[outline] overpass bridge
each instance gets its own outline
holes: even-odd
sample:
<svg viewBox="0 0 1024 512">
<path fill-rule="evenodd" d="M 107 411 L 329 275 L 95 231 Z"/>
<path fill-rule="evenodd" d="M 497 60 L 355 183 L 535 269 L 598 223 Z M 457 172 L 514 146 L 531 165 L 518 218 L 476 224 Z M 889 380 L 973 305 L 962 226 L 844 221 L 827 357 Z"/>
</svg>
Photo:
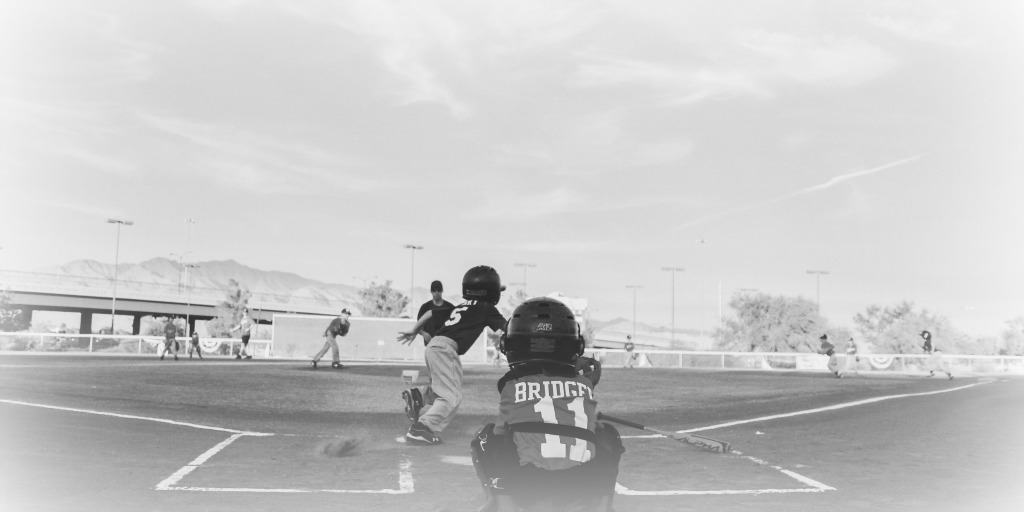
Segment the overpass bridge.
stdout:
<svg viewBox="0 0 1024 512">
<path fill-rule="evenodd" d="M 216 305 L 226 297 L 228 288 L 191 287 L 123 280 L 118 279 L 114 301 L 114 280 L 100 277 L 0 270 L 0 286 L 10 298 L 10 307 L 32 313 L 36 311 L 52 311 L 80 313 L 79 334 L 93 333 L 93 314 L 110 315 L 113 305 L 117 316 L 132 316 L 132 334 L 139 334 L 142 318 L 146 316 L 169 316 L 186 318 L 191 333 L 197 320 L 210 320 L 216 316 Z M 249 311 L 259 323 L 270 323 L 275 313 L 288 313 L 330 315 L 337 313 L 339 304 L 316 298 L 302 298 L 254 291 L 249 300 Z"/>
</svg>

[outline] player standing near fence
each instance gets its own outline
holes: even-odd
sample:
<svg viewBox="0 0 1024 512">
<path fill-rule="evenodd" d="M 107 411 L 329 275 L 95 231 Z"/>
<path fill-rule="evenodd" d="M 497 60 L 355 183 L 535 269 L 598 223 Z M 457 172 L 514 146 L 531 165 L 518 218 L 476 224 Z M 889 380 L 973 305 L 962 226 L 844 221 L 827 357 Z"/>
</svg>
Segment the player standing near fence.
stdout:
<svg viewBox="0 0 1024 512">
<path fill-rule="evenodd" d="M 231 329 L 231 332 L 240 331 L 241 337 L 241 345 L 239 351 L 236 355 L 236 359 L 252 359 L 252 355 L 248 353 L 247 349 L 252 332 L 255 327 L 255 323 L 249 315 L 249 311 L 246 307 L 243 311 L 242 317 L 238 325 Z"/>
<path fill-rule="evenodd" d="M 927 367 L 929 371 L 929 376 L 934 376 L 935 372 L 940 371 L 946 373 L 949 379 L 953 378 L 952 374 L 949 370 L 939 349 L 932 344 L 932 335 L 928 330 L 923 330 L 920 334 L 924 341 L 921 349 L 929 356 L 927 360 Z"/>
<path fill-rule="evenodd" d="M 337 369 L 341 369 L 345 367 L 340 362 L 340 353 L 336 338 L 338 336 L 346 336 L 350 328 L 350 323 L 349 319 L 351 314 L 349 310 L 343 308 L 337 317 L 332 320 L 326 329 L 323 335 L 324 343 L 321 349 L 313 356 L 311 365 L 315 370 L 318 366 L 319 360 L 325 355 L 326 351 L 330 348 L 332 352 L 332 368 Z"/>
<path fill-rule="evenodd" d="M 192 359 L 193 355 L 193 350 L 197 356 L 198 354 L 199 359 L 203 359 L 199 343 L 200 341 L 198 333 L 196 330 L 193 330 L 190 337 L 190 345 L 188 351 L 189 358 Z"/>
<path fill-rule="evenodd" d="M 846 352 L 846 358 L 843 373 L 844 375 L 853 372 L 857 372 L 857 367 L 859 362 L 858 349 L 857 345 L 853 337 L 851 336 L 848 341 L 845 352 Z"/>
<path fill-rule="evenodd" d="M 407 415 L 412 423 L 404 439 L 416 444 L 434 445 L 442 442 L 439 435 L 451 422 L 462 400 L 462 381 L 463 373 L 460 356 L 468 351 L 486 327 L 498 332 L 504 329 L 506 321 L 496 307 L 504 287 L 496 270 L 488 266 L 477 266 L 467 270 L 462 283 L 462 294 L 465 301 L 454 308 L 426 347 L 425 359 L 430 381 L 424 393 L 417 387 L 402 392 Z M 433 321 L 432 310 L 420 318 L 411 330 L 399 333 L 397 340 L 403 344 L 409 344 L 427 323 Z M 430 408 L 420 414 L 421 409 L 427 404 Z"/>
<path fill-rule="evenodd" d="M 173 349 L 174 359 L 178 360 L 179 345 L 176 339 L 177 329 L 171 317 L 167 317 L 165 320 L 164 331 L 165 336 L 163 353 L 161 354 L 160 359 L 163 360 L 167 353 Z"/>
</svg>

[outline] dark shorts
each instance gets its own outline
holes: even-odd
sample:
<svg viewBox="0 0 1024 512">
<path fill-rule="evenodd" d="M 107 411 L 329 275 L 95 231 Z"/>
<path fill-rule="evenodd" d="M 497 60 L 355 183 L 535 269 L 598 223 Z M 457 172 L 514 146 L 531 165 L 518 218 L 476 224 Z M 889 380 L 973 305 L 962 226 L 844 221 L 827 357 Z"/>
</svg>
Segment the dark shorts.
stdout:
<svg viewBox="0 0 1024 512">
<path fill-rule="evenodd" d="M 248 344 L 250 339 L 251 335 L 247 334 L 241 337 L 241 342 L 246 345 Z"/>
</svg>

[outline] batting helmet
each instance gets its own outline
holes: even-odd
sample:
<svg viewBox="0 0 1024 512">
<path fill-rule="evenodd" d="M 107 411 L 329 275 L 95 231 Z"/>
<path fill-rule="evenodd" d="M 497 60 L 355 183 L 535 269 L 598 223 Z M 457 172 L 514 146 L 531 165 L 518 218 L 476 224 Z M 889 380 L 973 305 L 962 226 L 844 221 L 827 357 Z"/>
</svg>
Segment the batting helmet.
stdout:
<svg viewBox="0 0 1024 512">
<path fill-rule="evenodd" d="M 463 298 L 467 300 L 482 300 L 496 304 L 499 302 L 501 293 L 505 288 L 501 283 L 500 277 L 495 269 L 489 266 L 481 265 L 469 269 L 464 276 L 462 284 L 462 288 Z"/>
<path fill-rule="evenodd" d="M 566 364 L 572 366 L 578 356 L 584 353 L 584 341 L 577 323 L 571 310 L 563 303 L 555 299 L 542 297 L 528 300 L 516 308 L 509 320 L 499 344 L 499 349 L 507 358 L 511 366 L 530 361 L 547 361 Z"/>
</svg>

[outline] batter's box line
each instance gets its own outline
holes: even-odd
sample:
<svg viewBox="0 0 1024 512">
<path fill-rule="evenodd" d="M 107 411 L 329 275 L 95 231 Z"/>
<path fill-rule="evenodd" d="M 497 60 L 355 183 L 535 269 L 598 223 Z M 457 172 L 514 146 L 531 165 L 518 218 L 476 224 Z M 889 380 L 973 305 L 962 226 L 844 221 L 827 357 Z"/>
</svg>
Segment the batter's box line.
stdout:
<svg viewBox="0 0 1024 512">
<path fill-rule="evenodd" d="M 414 492 L 414 482 L 411 470 L 411 463 L 407 458 L 399 462 L 399 478 L 398 489 L 326 489 L 262 488 L 201 487 L 176 485 L 194 470 L 198 468 L 219 452 L 223 450 L 239 438 L 248 436 L 257 437 L 269 436 L 273 434 L 239 432 L 233 435 L 209 449 L 156 485 L 154 490 L 163 491 L 220 492 L 273 493 L 298 494 L 307 493 L 368 494 L 409 494 Z"/>
<path fill-rule="evenodd" d="M 745 455 L 733 449 L 730 453 L 749 460 L 759 465 L 773 469 L 808 486 L 799 488 L 741 489 L 709 490 L 678 490 L 642 491 L 630 489 L 620 483 L 616 482 L 616 493 L 621 495 L 644 496 L 706 495 L 747 495 L 801 493 L 817 493 L 837 490 L 835 488 L 790 470 L 774 465 L 752 456 Z"/>
</svg>

